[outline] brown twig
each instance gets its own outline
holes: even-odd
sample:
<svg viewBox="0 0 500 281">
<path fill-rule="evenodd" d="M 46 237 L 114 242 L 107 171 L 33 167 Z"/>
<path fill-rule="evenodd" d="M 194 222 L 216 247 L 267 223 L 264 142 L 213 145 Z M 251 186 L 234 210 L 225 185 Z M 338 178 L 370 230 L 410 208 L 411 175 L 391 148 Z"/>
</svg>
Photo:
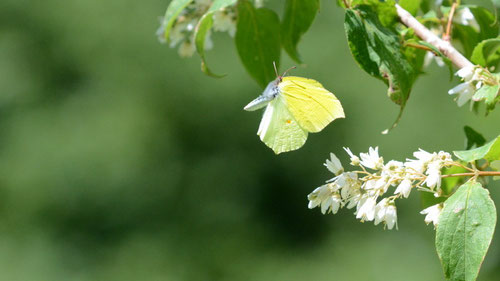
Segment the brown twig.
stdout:
<svg viewBox="0 0 500 281">
<path fill-rule="evenodd" d="M 436 51 L 429 47 L 422 45 L 414 43 L 405 42 L 404 45 L 410 47 L 418 49 L 423 49 L 421 50 L 429 51 L 435 54 L 435 55 L 439 55 Z"/>
<path fill-rule="evenodd" d="M 448 41 L 448 43 L 451 39 L 451 31 L 452 23 L 455 11 L 458 5 L 455 1 L 452 5 L 448 19 L 446 30 L 445 34 L 443 36 L 443 40 Z"/>
</svg>

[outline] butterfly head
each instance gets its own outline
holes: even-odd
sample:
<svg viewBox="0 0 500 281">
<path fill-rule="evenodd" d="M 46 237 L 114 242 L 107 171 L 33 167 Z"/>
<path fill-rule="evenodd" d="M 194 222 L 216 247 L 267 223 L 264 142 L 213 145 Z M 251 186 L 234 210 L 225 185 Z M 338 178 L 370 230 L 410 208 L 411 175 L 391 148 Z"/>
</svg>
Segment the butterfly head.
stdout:
<svg viewBox="0 0 500 281">
<path fill-rule="evenodd" d="M 282 81 L 283 77 L 291 70 L 297 68 L 294 66 L 287 70 L 281 75 L 278 74 L 277 67 L 274 61 L 273 64 L 277 78 L 269 83 L 262 94 L 243 108 L 245 109 L 243 110 L 252 111 L 262 108 L 279 95 L 280 91 L 279 85 Z"/>
<path fill-rule="evenodd" d="M 278 81 L 278 85 L 282 80 L 284 76 L 285 77 L 288 72 L 296 68 L 296 66 L 293 66 L 288 69 L 281 75 L 278 74 L 278 70 L 277 69 L 276 64 L 273 60 L 273 64 L 276 76 L 277 77 L 275 81 Z"/>
</svg>

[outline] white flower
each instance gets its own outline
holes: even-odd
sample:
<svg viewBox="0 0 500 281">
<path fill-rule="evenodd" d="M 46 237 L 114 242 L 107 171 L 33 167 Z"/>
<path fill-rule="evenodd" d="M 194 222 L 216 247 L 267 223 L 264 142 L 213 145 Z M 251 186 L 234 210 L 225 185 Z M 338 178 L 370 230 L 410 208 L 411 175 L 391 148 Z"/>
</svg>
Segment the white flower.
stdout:
<svg viewBox="0 0 500 281">
<path fill-rule="evenodd" d="M 361 219 L 363 221 L 371 221 L 375 218 L 376 197 L 366 196 L 362 196 L 358 203 L 357 207 L 356 216 L 357 219 Z"/>
<path fill-rule="evenodd" d="M 351 164 L 350 162 L 350 164 L 354 166 L 358 166 L 360 164 L 360 160 L 358 156 L 354 155 L 349 148 L 344 147 L 344 149 L 348 154 L 350 157 Z"/>
<path fill-rule="evenodd" d="M 345 172 L 334 179 L 334 183 L 339 187 L 342 198 L 347 201 L 347 200 L 351 200 L 352 197 L 358 195 L 360 192 L 361 182 L 358 180 L 357 175 L 355 172 Z"/>
<path fill-rule="evenodd" d="M 352 209 L 353 207 L 358 206 L 359 203 L 361 198 L 361 194 L 358 189 L 357 192 L 351 194 L 351 196 L 345 201 L 347 202 L 347 206 L 345 206 L 349 209 Z"/>
<path fill-rule="evenodd" d="M 434 153 L 430 153 L 424 150 L 420 149 L 419 150 L 419 151 L 413 153 L 414 157 L 421 161 L 426 162 L 428 162 L 432 160 L 436 154 Z"/>
<path fill-rule="evenodd" d="M 439 188 L 441 184 L 441 169 L 442 167 L 440 161 L 436 161 L 428 164 L 428 168 L 426 172 L 427 176 L 424 182 L 431 189 L 437 186 Z"/>
<path fill-rule="evenodd" d="M 336 175 L 342 174 L 344 170 L 340 161 L 336 156 L 334 153 L 330 153 L 330 159 L 327 159 L 325 164 L 324 162 L 324 166 L 326 166 L 329 171 Z"/>
<path fill-rule="evenodd" d="M 372 148 L 371 146 L 368 153 L 360 153 L 361 160 L 360 164 L 365 167 L 375 170 L 382 168 L 383 164 L 383 158 L 379 156 L 378 151 L 378 147 Z"/>
<path fill-rule="evenodd" d="M 378 179 L 375 184 L 374 189 L 378 192 L 376 193 L 374 192 L 373 194 L 377 194 L 381 195 L 385 193 L 389 187 L 390 185 L 390 178 L 386 176 Z"/>
<path fill-rule="evenodd" d="M 386 209 L 388 205 L 388 200 L 387 198 L 384 198 L 376 205 L 375 210 L 375 215 L 374 224 L 377 225 L 385 219 Z"/>
<path fill-rule="evenodd" d="M 395 191 L 394 194 L 403 194 L 401 195 L 405 198 L 408 198 L 412 187 L 412 181 L 408 179 L 404 179 L 398 186 Z"/>
<path fill-rule="evenodd" d="M 388 229 L 392 229 L 396 224 L 396 229 L 397 227 L 397 212 L 396 208 L 394 204 L 389 202 L 387 198 L 384 198 L 376 205 L 375 210 L 375 219 L 374 224 L 377 225 L 381 222 L 384 222 Z"/>
<path fill-rule="evenodd" d="M 472 97 L 476 91 L 476 89 L 472 83 L 468 82 L 464 82 L 456 86 L 448 91 L 448 94 L 452 95 L 457 94 L 457 98 L 456 101 L 458 106 L 460 107 L 467 103 Z"/>
<path fill-rule="evenodd" d="M 175 47 L 175 46 L 186 38 L 185 31 L 187 27 L 188 23 L 184 22 L 179 22 L 181 23 L 176 23 L 171 29 L 169 34 L 170 46 L 171 48 Z"/>
<path fill-rule="evenodd" d="M 387 227 L 390 231 L 395 225 L 397 230 L 397 211 L 395 205 L 391 204 L 386 208 L 385 218 L 385 222 L 387 226 Z"/>
<path fill-rule="evenodd" d="M 425 171 L 426 163 L 420 160 L 408 159 L 407 160 L 404 164 L 407 169 L 406 170 L 407 173 L 415 172 L 419 173 L 423 173 Z"/>
<path fill-rule="evenodd" d="M 410 170 L 413 170 L 418 173 L 424 173 L 428 163 L 436 156 L 436 154 L 427 152 L 421 149 L 418 149 L 420 150 L 413 153 L 413 154 L 416 159 L 407 159 L 407 162 L 404 163 L 404 166 Z"/>
<path fill-rule="evenodd" d="M 450 153 L 442 151 L 439 151 L 437 155 L 438 159 L 439 159 L 445 163 L 448 162 L 452 162 L 452 159 Z"/>
<path fill-rule="evenodd" d="M 338 211 L 341 205 L 341 200 L 340 195 L 336 194 L 332 194 L 331 196 L 327 196 L 329 197 L 321 203 L 321 212 L 324 214 L 331 212 L 335 215 Z"/>
<path fill-rule="evenodd" d="M 368 190 L 376 189 L 378 181 L 377 179 L 371 179 L 367 181 L 363 184 L 363 189 Z"/>
<path fill-rule="evenodd" d="M 443 204 L 441 203 L 434 205 L 427 208 L 421 211 L 420 214 L 422 214 L 426 215 L 425 219 L 424 220 L 426 224 L 433 223 L 435 228 L 437 226 L 439 222 L 439 218 L 443 208 Z"/>
<path fill-rule="evenodd" d="M 323 185 L 313 190 L 314 191 L 307 196 L 307 197 L 309 201 L 308 208 L 312 209 L 320 205 L 323 201 L 327 200 L 330 195 L 331 197 L 331 191 L 328 185 Z"/>
<path fill-rule="evenodd" d="M 469 26 L 478 31 L 480 30 L 480 27 L 476 20 L 474 16 L 468 7 L 466 7 L 458 10 L 454 19 L 456 19 L 455 22 L 457 22 L 463 25 Z"/>
<path fill-rule="evenodd" d="M 383 166 L 382 170 L 381 177 L 384 178 L 388 186 L 387 187 L 390 185 L 395 185 L 400 181 L 402 176 L 404 172 L 404 164 L 401 162 L 393 160 L 390 160 L 388 163 Z"/>
<path fill-rule="evenodd" d="M 234 37 L 236 30 L 236 23 L 234 17 L 234 13 L 228 10 L 224 9 L 222 10 L 216 11 L 213 15 L 213 28 L 215 31 L 222 32 L 228 32 L 231 37 Z"/>
<path fill-rule="evenodd" d="M 196 47 L 195 46 L 191 41 L 187 40 L 186 40 L 179 46 L 178 53 L 180 57 L 191 57 L 194 53 L 196 51 Z"/>
<path fill-rule="evenodd" d="M 433 52 L 427 51 L 425 56 L 424 59 L 424 67 L 426 67 L 434 60 L 439 67 L 443 67 L 445 64 L 440 56 L 435 55 Z"/>
<path fill-rule="evenodd" d="M 456 72 L 456 75 L 460 77 L 465 81 L 470 81 L 472 78 L 474 74 L 475 70 L 475 66 L 469 65 L 470 66 L 466 66 L 460 69 Z"/>
<path fill-rule="evenodd" d="M 402 162 L 393 160 L 390 160 L 388 163 L 383 166 L 382 170 L 382 174 L 384 174 L 390 176 L 396 176 L 400 174 L 402 172 L 403 164 Z"/>
</svg>

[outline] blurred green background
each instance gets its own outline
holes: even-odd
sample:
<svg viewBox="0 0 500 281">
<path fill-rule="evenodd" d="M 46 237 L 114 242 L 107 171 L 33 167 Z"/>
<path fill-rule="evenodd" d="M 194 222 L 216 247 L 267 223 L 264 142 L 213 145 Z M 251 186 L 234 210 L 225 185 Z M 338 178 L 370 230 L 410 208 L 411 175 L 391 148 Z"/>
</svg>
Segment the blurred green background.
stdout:
<svg viewBox="0 0 500 281">
<path fill-rule="evenodd" d="M 450 82 L 448 71 L 433 65 L 416 83 L 400 126 L 388 135 L 379 134 L 395 120 L 399 108 L 385 97 L 386 88 L 383 83 L 370 77 L 358 67 L 349 53 L 343 29 L 343 11 L 331 1 L 322 1 L 322 10 L 299 47 L 306 64 L 292 74 L 318 79 L 342 101 L 347 118 L 333 122 L 321 133 L 311 134 L 305 146 L 297 151 L 276 156 L 255 136 L 262 113 L 243 112 L 242 107 L 262 91 L 243 69 L 231 40 L 226 34 L 214 34 L 215 49 L 207 54 L 213 70 L 229 74 L 225 79 L 212 79 L 200 73 L 199 58 L 179 59 L 176 51 L 158 43 L 155 32 L 168 1 L 162 0 L 144 1 L 45 1 L 1 0 L 0 13 L 0 280 L 388 280 L 444 280 L 434 246 L 434 229 L 424 224 L 418 193 L 398 204 L 399 231 L 386 231 L 369 223 L 360 223 L 348 209 L 336 215 L 323 216 L 318 209 L 307 210 L 307 194 L 332 176 L 322 165 L 331 151 L 337 153 L 346 164 L 347 158 L 341 147 L 347 146 L 357 153 L 367 151 L 369 146 L 378 146 L 385 159 L 403 160 L 418 149 L 451 151 L 464 148 L 463 125 L 472 126 L 490 139 L 499 134 L 500 109 L 487 117 L 459 108 L 447 92 L 458 80 Z M 497 231 L 478 280 L 500 280 L 500 236 Z M 500 184 L 494 182 L 488 187 L 495 201 L 500 203 Z M 294 64 L 287 58 L 283 58 L 282 69 Z"/>
</svg>

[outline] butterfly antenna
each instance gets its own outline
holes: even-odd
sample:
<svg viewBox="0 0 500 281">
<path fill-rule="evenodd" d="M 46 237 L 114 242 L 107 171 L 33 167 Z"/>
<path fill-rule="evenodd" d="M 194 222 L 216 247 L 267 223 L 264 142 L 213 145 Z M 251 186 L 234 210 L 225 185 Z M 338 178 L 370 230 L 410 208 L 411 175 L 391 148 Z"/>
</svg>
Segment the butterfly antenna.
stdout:
<svg viewBox="0 0 500 281">
<path fill-rule="evenodd" d="M 291 67 L 283 73 L 282 77 L 283 77 L 290 71 L 296 68 L 296 66 L 293 66 Z"/>
<path fill-rule="evenodd" d="M 279 76 L 276 65 L 275 61 L 273 61 L 274 70 L 275 70 L 276 77 L 280 77 Z"/>
</svg>

